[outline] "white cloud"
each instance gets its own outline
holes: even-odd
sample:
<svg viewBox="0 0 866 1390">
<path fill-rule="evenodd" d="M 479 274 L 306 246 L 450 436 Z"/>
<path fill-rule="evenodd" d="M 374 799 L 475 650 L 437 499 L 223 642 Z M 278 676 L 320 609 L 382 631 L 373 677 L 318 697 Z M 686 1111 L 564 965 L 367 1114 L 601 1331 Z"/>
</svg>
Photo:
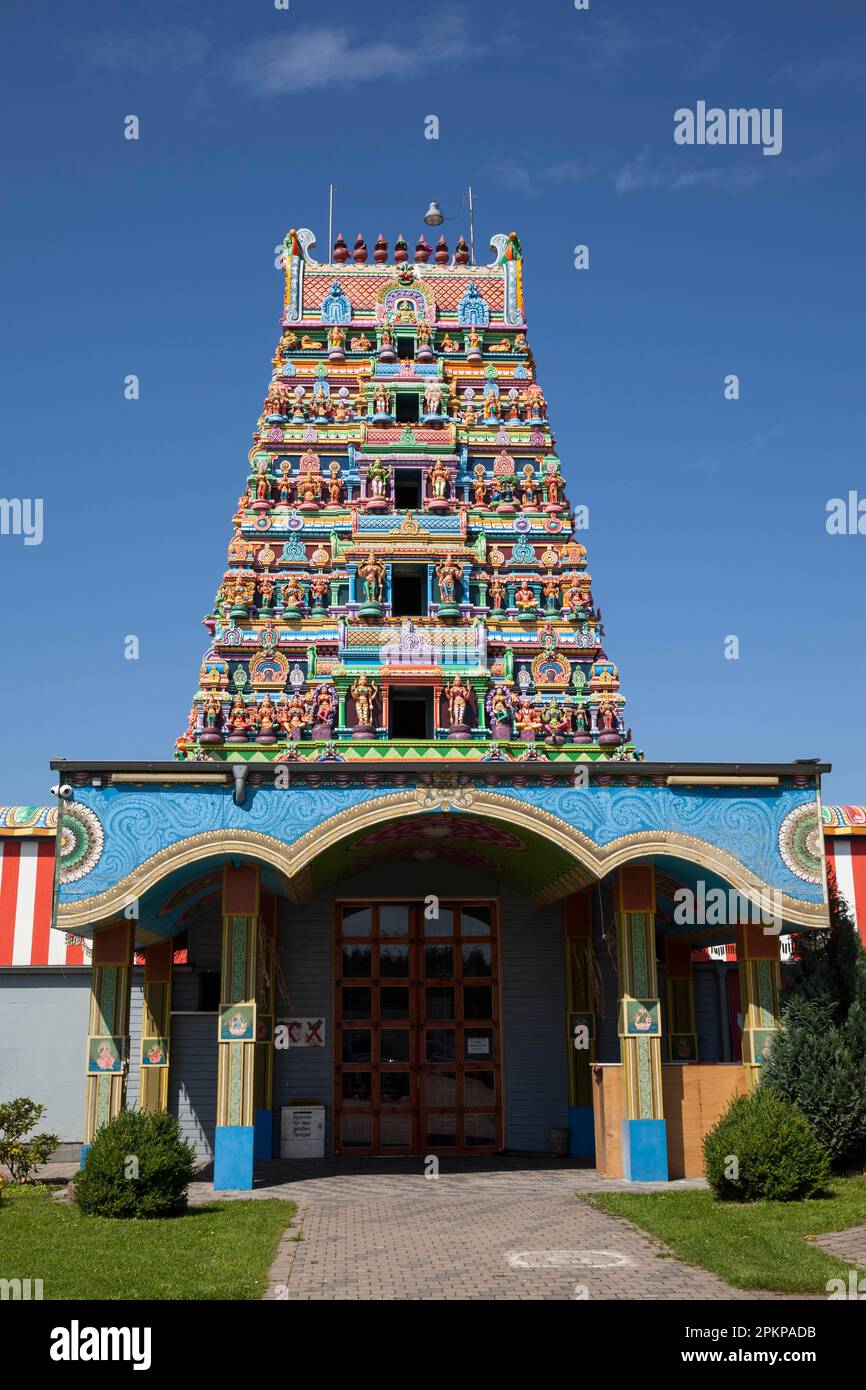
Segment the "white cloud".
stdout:
<svg viewBox="0 0 866 1390">
<path fill-rule="evenodd" d="M 98 68 L 114 71 L 134 71 L 145 72 L 187 69 L 201 64 L 207 56 L 210 46 L 206 37 L 196 30 L 180 26 L 169 26 L 137 32 L 101 31 L 79 38 L 59 37 L 58 41 L 61 47 L 77 59 Z"/>
<path fill-rule="evenodd" d="M 349 28 L 330 26 L 304 29 L 253 42 L 240 52 L 231 65 L 232 77 L 251 93 L 267 96 L 311 91 L 385 79 L 400 81 L 415 77 L 434 63 L 459 61 L 469 55 L 470 47 L 465 16 L 452 11 L 437 19 L 435 41 L 422 45 L 412 45 L 386 39 L 357 38 Z"/>
</svg>

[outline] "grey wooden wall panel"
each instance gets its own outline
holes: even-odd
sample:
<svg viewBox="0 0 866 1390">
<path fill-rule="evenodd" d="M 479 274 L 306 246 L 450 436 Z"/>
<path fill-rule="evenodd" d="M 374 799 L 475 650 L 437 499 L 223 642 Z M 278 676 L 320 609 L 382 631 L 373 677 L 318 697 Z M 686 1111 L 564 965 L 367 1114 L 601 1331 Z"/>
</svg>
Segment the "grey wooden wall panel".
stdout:
<svg viewBox="0 0 866 1390">
<path fill-rule="evenodd" d="M 561 904 L 537 910 L 521 898 L 504 889 L 500 907 L 500 964 L 502 987 L 502 1046 L 504 1070 L 505 1147 L 530 1152 L 548 1152 L 550 1128 L 568 1125 L 567 1040 L 565 1036 L 565 1005 L 564 950 Z"/>
<path fill-rule="evenodd" d="M 82 1142 L 85 1095 L 86 1040 L 90 998 L 90 970 L 64 974 L 23 970 L 0 973 L 0 1096 L 6 1100 L 24 1096 L 47 1107 L 38 1129 L 57 1134 L 63 1143 Z"/>
<path fill-rule="evenodd" d="M 173 1014 L 168 1109 L 179 1117 L 183 1136 L 192 1142 L 200 1158 L 212 1158 L 216 1118 L 217 1082 L 217 1014 L 202 1014 Z"/>
</svg>

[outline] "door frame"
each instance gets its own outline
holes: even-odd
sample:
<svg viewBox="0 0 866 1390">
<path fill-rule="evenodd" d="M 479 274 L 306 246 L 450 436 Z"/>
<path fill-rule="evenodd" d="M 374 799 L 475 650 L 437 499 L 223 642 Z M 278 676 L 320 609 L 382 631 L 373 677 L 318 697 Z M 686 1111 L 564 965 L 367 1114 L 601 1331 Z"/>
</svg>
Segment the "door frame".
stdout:
<svg viewBox="0 0 866 1390">
<path fill-rule="evenodd" d="M 426 1107 L 424 1089 L 428 1065 L 422 1050 L 428 1023 L 422 1012 L 422 989 L 442 982 L 435 976 L 428 977 L 424 968 L 424 951 L 427 940 L 423 930 L 423 910 L 428 898 L 407 895 L 351 895 L 333 898 L 332 944 L 333 1016 L 333 1118 L 332 1155 L 339 1157 L 423 1156 L 427 1153 L 458 1157 L 492 1155 L 504 1149 L 505 1113 L 502 998 L 501 919 L 499 899 L 488 895 L 451 893 L 440 897 L 441 906 L 462 908 L 480 904 L 491 910 L 491 930 L 488 938 L 468 936 L 469 942 L 489 940 L 492 946 L 492 1016 L 493 1054 L 486 1070 L 493 1069 L 495 1082 L 495 1140 L 492 1146 L 427 1146 L 424 1120 L 427 1113 L 454 1113 L 462 1117 L 466 1112 L 466 1105 Z M 410 909 L 409 938 L 393 937 L 394 944 L 405 939 L 409 947 L 409 1011 L 411 1091 L 409 1105 L 388 1111 L 393 1114 L 411 1113 L 411 1140 L 409 1146 L 377 1146 L 378 1116 L 373 1114 L 373 1146 L 369 1149 L 341 1147 L 341 1120 L 344 1109 L 342 1093 L 342 988 L 352 979 L 358 979 L 360 987 L 381 985 L 381 972 L 365 977 L 343 977 L 341 969 L 342 911 L 347 906 L 374 908 L 405 903 Z M 459 1095 L 463 1098 L 466 1061 L 465 1053 L 454 1061 Z M 463 1040 L 462 999 L 450 1024 L 457 1039 Z M 361 942 L 369 941 L 374 949 L 380 940 L 375 920 L 371 936 L 357 938 Z M 463 981 L 462 962 L 459 974 L 451 977 L 457 994 Z M 459 933 L 450 937 L 460 948 L 464 940 L 461 920 Z M 382 1019 L 371 1016 L 374 1033 L 382 1028 Z M 470 1107 L 470 1113 L 490 1113 L 488 1107 Z M 370 1062 L 370 1070 L 380 1070 L 382 1063 Z M 378 1001 L 373 1001 L 373 1015 L 378 1014 Z"/>
</svg>

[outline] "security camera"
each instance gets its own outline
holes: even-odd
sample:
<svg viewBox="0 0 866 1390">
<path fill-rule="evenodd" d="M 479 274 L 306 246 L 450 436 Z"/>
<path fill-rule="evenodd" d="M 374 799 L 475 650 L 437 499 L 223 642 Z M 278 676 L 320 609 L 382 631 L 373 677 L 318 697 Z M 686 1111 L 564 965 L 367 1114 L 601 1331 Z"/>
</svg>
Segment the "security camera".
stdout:
<svg viewBox="0 0 866 1390">
<path fill-rule="evenodd" d="M 67 784 L 59 784 L 51 787 L 51 793 L 65 800 L 73 798 L 73 789 L 71 785 Z"/>
</svg>

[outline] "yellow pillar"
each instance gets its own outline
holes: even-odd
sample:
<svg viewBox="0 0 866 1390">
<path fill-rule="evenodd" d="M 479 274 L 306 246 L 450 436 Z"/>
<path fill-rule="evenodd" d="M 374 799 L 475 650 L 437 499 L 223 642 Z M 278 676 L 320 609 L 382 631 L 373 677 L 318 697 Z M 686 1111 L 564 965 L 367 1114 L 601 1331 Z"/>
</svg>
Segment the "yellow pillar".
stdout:
<svg viewBox="0 0 866 1390">
<path fill-rule="evenodd" d="M 780 1024 L 779 998 L 781 985 L 780 974 L 780 939 L 778 934 L 766 933 L 760 924 L 741 924 L 737 929 L 737 950 L 743 1023 L 742 1057 L 750 1090 L 757 1085 L 762 1060 Z"/>
<path fill-rule="evenodd" d="M 130 920 L 121 920 L 96 930 L 93 939 L 91 993 L 89 1018 L 83 1157 L 97 1130 L 124 1109 L 128 1067 L 131 969 L 134 945 L 134 923 Z"/>
<path fill-rule="evenodd" d="M 666 1130 L 663 1115 L 661 1064 L 661 1014 L 656 963 L 654 866 L 650 865 L 628 865 L 618 871 L 615 892 L 618 949 L 619 1009 L 619 1031 L 623 1081 L 622 1153 L 624 1177 L 633 1181 L 668 1180 Z"/>
<path fill-rule="evenodd" d="M 250 1189 L 253 1184 L 253 1162 L 255 1154 L 256 1070 L 262 1066 L 262 1049 L 259 1043 L 259 992 L 261 981 L 262 939 L 260 874 L 257 865 L 223 866 L 221 999 L 218 1023 L 218 1083 L 214 1173 L 215 1189 Z M 261 1020 L 266 1029 L 266 1015 Z"/>
<path fill-rule="evenodd" d="M 169 939 L 146 947 L 145 955 L 144 1000 L 142 1024 L 140 1086 L 139 1108 L 148 1112 L 166 1110 L 168 1106 L 168 1094 L 173 941 Z"/>
</svg>

